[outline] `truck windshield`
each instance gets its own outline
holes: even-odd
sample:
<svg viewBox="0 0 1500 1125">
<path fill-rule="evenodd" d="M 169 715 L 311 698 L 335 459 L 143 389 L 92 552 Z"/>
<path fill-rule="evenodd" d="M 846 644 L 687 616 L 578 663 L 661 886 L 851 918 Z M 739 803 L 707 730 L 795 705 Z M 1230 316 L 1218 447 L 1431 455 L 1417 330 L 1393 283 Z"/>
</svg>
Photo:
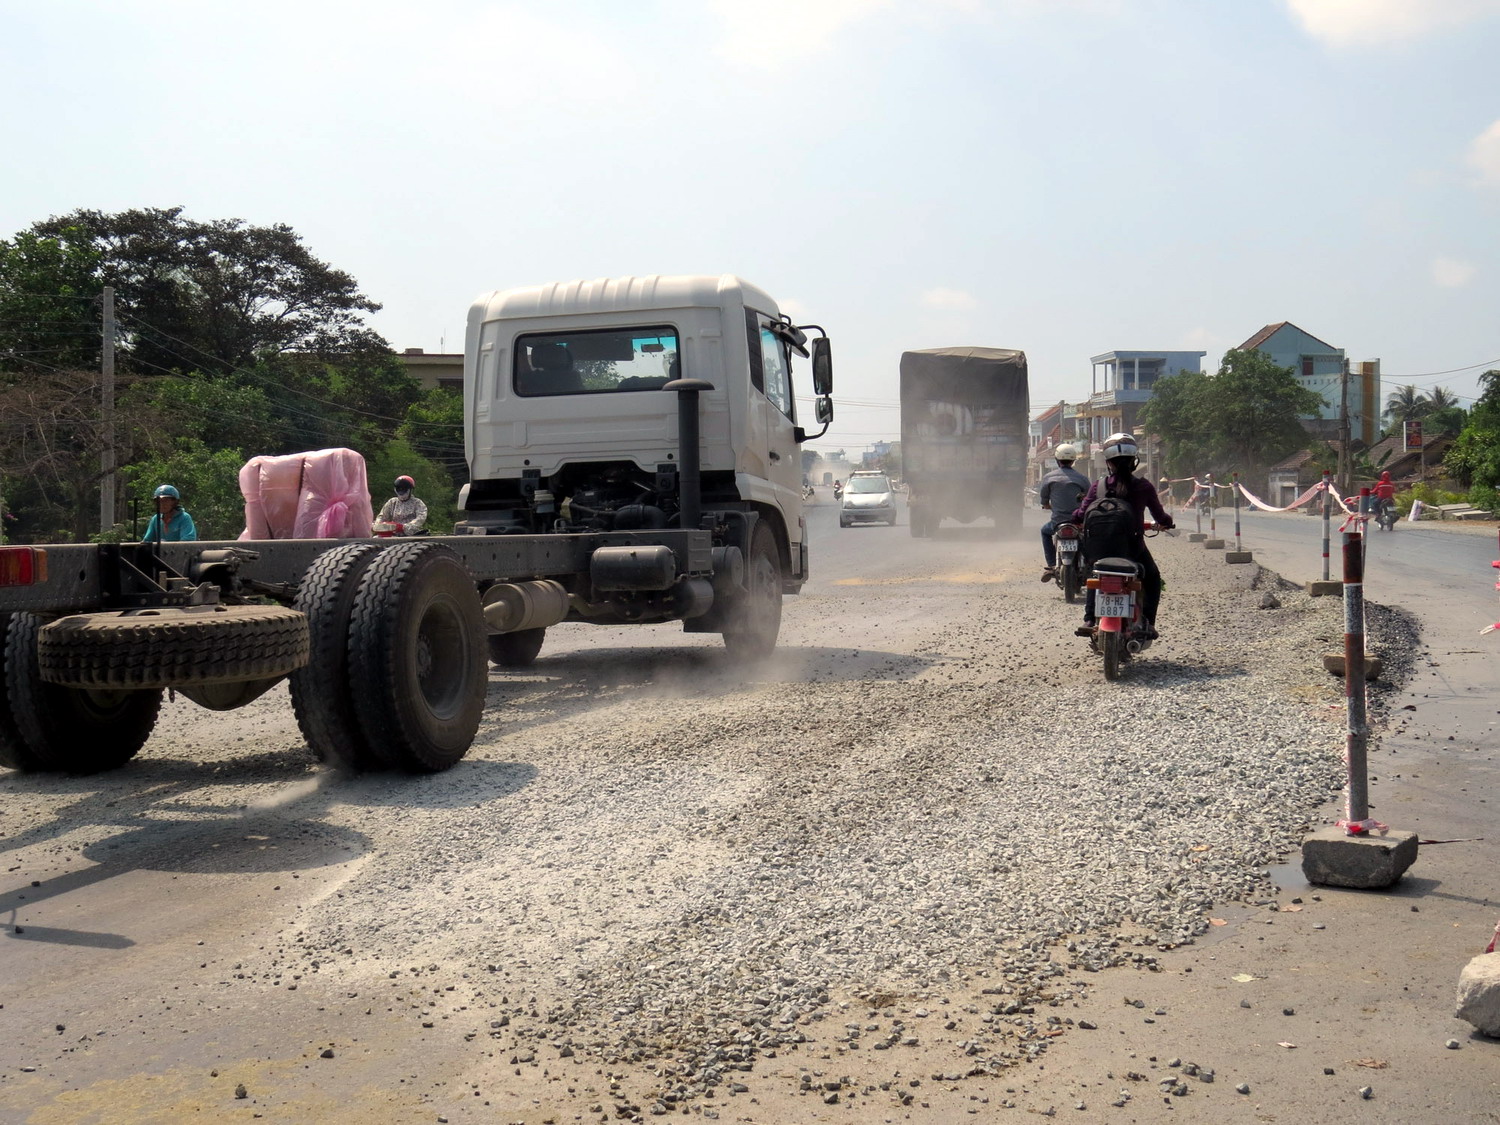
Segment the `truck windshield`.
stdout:
<svg viewBox="0 0 1500 1125">
<path fill-rule="evenodd" d="M 849 481 L 848 490 L 853 493 L 883 493 L 891 491 L 888 480 L 883 477 L 854 477 Z"/>
<path fill-rule="evenodd" d="M 680 377 L 678 335 L 671 326 L 644 326 L 624 328 L 524 335 L 516 340 L 514 362 L 514 387 L 518 396 L 539 396 L 661 389 L 667 382 Z"/>
</svg>

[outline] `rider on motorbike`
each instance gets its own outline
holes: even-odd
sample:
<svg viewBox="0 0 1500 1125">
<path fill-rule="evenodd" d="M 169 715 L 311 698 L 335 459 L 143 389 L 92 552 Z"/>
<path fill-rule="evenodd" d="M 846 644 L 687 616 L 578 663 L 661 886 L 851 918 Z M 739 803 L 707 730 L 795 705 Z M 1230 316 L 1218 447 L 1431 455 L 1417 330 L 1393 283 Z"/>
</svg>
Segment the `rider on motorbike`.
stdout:
<svg viewBox="0 0 1500 1125">
<path fill-rule="evenodd" d="M 1071 520 L 1080 499 L 1089 488 L 1090 480 L 1072 466 L 1078 455 L 1077 447 L 1064 443 L 1057 447 L 1054 454 L 1057 467 L 1043 477 L 1039 489 L 1039 501 L 1045 507 L 1050 507 L 1052 517 L 1040 528 L 1045 564 L 1041 579 L 1043 583 L 1054 580 L 1056 573 L 1056 551 L 1053 536 L 1058 526 Z"/>
<path fill-rule="evenodd" d="M 1172 529 L 1175 525 L 1173 518 L 1163 507 L 1155 487 L 1147 480 L 1133 476 L 1138 463 L 1138 445 L 1132 434 L 1118 432 L 1106 439 L 1102 451 L 1110 473 L 1100 481 L 1092 483 L 1072 518 L 1074 522 L 1086 527 L 1085 515 L 1090 505 L 1101 496 L 1108 495 L 1127 500 L 1134 509 L 1137 517 L 1136 530 L 1127 548 L 1129 557 L 1139 565 L 1141 572 L 1141 612 L 1144 635 L 1151 640 L 1156 638 L 1155 620 L 1162 589 L 1161 575 L 1146 545 L 1144 536 L 1145 518 L 1148 511 L 1162 529 Z M 1092 633 L 1096 623 L 1094 613 L 1094 590 L 1089 590 L 1086 597 L 1084 625 L 1075 632 L 1086 637 Z M 1085 548 L 1091 561 L 1100 557 L 1097 547 L 1090 549 L 1085 536 Z"/>
<path fill-rule="evenodd" d="M 1396 485 L 1391 479 L 1389 471 L 1384 471 L 1374 489 L 1377 506 L 1377 511 L 1382 518 L 1382 522 L 1388 520 L 1393 523 L 1390 519 L 1390 513 L 1394 505 L 1394 499 L 1396 491 Z"/>
</svg>

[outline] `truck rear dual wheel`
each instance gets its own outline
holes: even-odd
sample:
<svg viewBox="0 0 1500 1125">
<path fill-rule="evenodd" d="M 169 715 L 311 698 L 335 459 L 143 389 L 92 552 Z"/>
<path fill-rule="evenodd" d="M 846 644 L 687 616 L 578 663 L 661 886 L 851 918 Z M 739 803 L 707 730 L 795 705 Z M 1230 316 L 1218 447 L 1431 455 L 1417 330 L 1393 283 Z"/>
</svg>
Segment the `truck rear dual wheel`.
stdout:
<svg viewBox="0 0 1500 1125">
<path fill-rule="evenodd" d="M 348 632 L 349 678 L 360 729 L 373 755 L 388 766 L 415 772 L 446 770 L 463 758 L 478 731 L 488 683 L 486 632 L 475 580 L 454 551 L 436 542 L 401 543 L 380 552 L 367 566 L 354 599 Z"/>
<path fill-rule="evenodd" d="M 25 772 L 48 771 L 89 774 L 119 767 L 135 756 L 150 735 L 159 711 L 162 689 L 124 690 L 64 686 L 43 680 L 38 658 L 43 619 L 24 613 L 0 618 L 0 765 Z"/>
<path fill-rule="evenodd" d="M 291 674 L 289 684 L 292 706 L 304 738 L 316 757 L 347 770 L 360 771 L 383 768 L 385 764 L 370 747 L 359 721 L 349 676 L 349 626 L 360 579 L 381 547 L 374 543 L 358 542 L 335 547 L 319 556 L 308 569 L 299 586 L 295 607 L 307 617 L 310 646 L 309 663 Z"/>
<path fill-rule="evenodd" d="M 544 644 L 546 628 L 536 628 L 489 635 L 487 639 L 489 658 L 497 666 L 511 668 L 529 667 L 535 662 Z"/>
<path fill-rule="evenodd" d="M 779 633 L 782 608 L 782 571 L 776 536 L 768 524 L 758 521 L 753 529 L 746 569 L 746 592 L 731 612 L 733 625 L 723 633 L 725 645 L 732 656 L 746 660 L 764 659 L 774 651 Z"/>
</svg>

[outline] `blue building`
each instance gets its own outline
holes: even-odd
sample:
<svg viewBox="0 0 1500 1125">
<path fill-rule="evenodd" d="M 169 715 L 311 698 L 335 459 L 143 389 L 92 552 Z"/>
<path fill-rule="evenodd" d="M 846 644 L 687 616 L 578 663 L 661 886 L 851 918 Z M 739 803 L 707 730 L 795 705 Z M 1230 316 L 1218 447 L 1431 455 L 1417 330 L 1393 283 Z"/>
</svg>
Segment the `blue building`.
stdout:
<svg viewBox="0 0 1500 1125">
<path fill-rule="evenodd" d="M 1303 425 L 1312 435 L 1331 440 L 1338 440 L 1341 403 L 1341 385 L 1346 357 L 1344 349 L 1333 347 L 1289 322 L 1281 322 L 1264 327 L 1239 346 L 1239 350 L 1258 350 L 1278 366 L 1290 368 L 1300 384 L 1322 397 L 1324 404 L 1316 414 L 1303 416 Z M 1378 439 L 1381 408 L 1379 397 L 1380 375 L 1378 360 L 1360 362 L 1351 369 L 1348 387 L 1348 408 L 1351 438 L 1371 447 Z"/>
<path fill-rule="evenodd" d="M 1201 361 L 1207 353 L 1202 351 L 1142 351 L 1118 350 L 1091 357 L 1092 370 L 1091 393 L 1086 409 L 1086 417 L 1079 418 L 1078 433 L 1094 444 L 1100 443 L 1113 432 L 1136 432 L 1141 407 L 1150 399 L 1155 384 L 1162 378 L 1185 371 L 1196 373 L 1201 371 Z"/>
</svg>

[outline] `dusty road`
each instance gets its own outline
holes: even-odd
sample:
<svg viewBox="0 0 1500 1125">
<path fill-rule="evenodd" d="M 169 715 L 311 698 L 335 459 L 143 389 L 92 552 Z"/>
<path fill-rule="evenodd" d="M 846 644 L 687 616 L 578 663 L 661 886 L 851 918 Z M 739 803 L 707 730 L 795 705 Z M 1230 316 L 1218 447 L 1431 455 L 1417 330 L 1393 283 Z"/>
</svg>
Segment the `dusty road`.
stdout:
<svg viewBox="0 0 1500 1125">
<path fill-rule="evenodd" d="M 493 674 L 487 723 L 469 759 L 439 777 L 341 779 L 307 757 L 282 692 L 225 716 L 176 703 L 139 759 L 117 773 L 82 780 L 2 775 L 0 1119 L 28 1122 L 325 1121 L 572 1121 L 679 1115 L 760 1122 L 984 1119 L 1052 1108 L 1081 1120 L 1324 1119 L 1309 1099 L 1358 1107 L 1365 1120 L 1465 1120 L 1493 1103 L 1497 1045 L 1467 1038 L 1441 995 L 1422 996 L 1438 1059 L 1387 1060 L 1411 1097 L 1401 1118 L 1359 1098 L 1342 1055 L 1325 1090 L 1275 1070 L 1294 1049 L 1172 1039 L 1180 1012 L 1214 1026 L 1237 969 L 1265 980 L 1278 958 L 1254 930 L 1268 920 L 1315 943 L 1326 897 L 1288 904 L 1265 878 L 1338 784 L 1341 691 L 1315 665 L 1341 628 L 1336 613 L 1251 566 L 1234 568 L 1183 541 L 1157 541 L 1169 589 L 1163 640 L 1113 685 L 1071 631 L 1079 612 L 1036 581 L 1038 546 L 956 529 L 934 543 L 910 540 L 906 527 L 840 529 L 826 507 L 814 512 L 815 581 L 786 607 L 781 652 L 763 668 L 737 669 L 712 641 L 670 629 L 556 628 L 534 669 Z M 1412 681 L 1420 659 L 1408 614 L 1372 612 L 1398 680 Z M 1196 1060 L 1218 1077 L 1179 1096 L 1159 1091 L 1170 1057 L 1199 1047 Z M 1364 896 L 1368 927 L 1392 923 L 1382 904 Z M 1397 688 L 1377 688 L 1376 717 L 1388 717 Z M 1248 1010 L 1259 1021 L 1281 1006 L 1259 993 Z M 1216 959 L 1238 941 L 1262 956 Z"/>
</svg>

